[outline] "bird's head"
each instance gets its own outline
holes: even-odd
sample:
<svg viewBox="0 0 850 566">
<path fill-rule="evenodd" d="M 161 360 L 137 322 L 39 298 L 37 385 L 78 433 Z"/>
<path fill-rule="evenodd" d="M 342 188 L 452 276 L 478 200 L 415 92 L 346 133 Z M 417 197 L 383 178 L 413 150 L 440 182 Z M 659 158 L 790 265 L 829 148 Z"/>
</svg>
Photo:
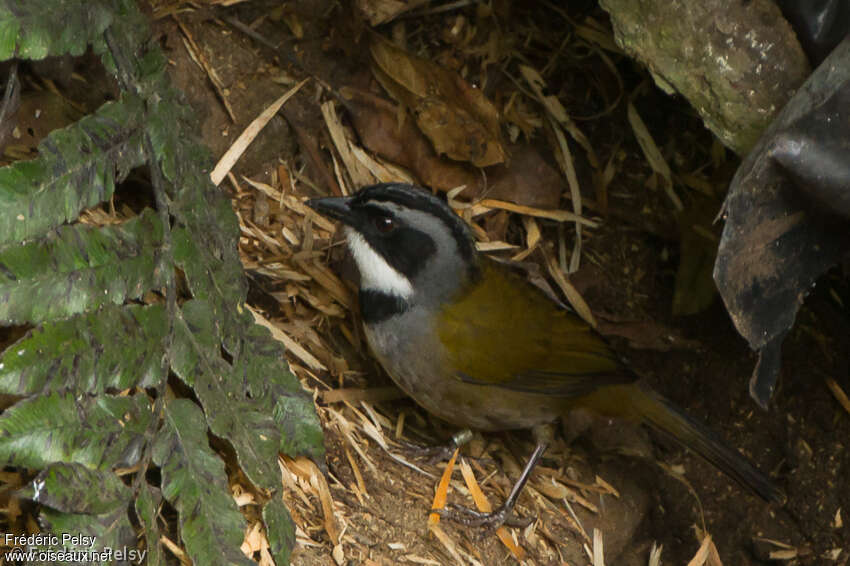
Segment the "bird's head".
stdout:
<svg viewBox="0 0 850 566">
<path fill-rule="evenodd" d="M 346 241 L 360 273 L 360 292 L 390 298 L 401 306 L 416 304 L 433 305 L 449 299 L 453 293 L 477 272 L 477 254 L 472 236 L 464 221 L 442 200 L 423 189 L 412 185 L 396 183 L 386 183 L 365 187 L 352 196 L 323 198 L 307 201 L 307 205 L 326 217 L 341 221 L 345 226 Z"/>
</svg>

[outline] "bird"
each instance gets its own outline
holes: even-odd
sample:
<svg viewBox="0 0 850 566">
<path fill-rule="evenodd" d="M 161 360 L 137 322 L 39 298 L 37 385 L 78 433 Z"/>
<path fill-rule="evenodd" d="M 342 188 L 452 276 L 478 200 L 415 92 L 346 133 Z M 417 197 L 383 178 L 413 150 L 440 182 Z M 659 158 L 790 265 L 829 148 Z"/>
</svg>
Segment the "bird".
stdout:
<svg viewBox="0 0 850 566">
<path fill-rule="evenodd" d="M 399 388 L 428 412 L 456 426 L 486 431 L 529 429 L 539 431 L 580 407 L 606 417 L 617 417 L 644 424 L 671 437 L 768 502 L 784 502 L 784 493 L 740 453 L 724 444 L 715 433 L 664 398 L 630 370 L 599 333 L 575 313 L 561 306 L 509 266 L 478 253 L 469 225 L 440 197 L 421 187 L 404 183 L 382 183 L 364 187 L 350 196 L 309 199 L 305 204 L 325 217 L 342 222 L 344 238 L 360 274 L 358 301 L 365 336 L 371 352 Z M 521 489 L 549 443 L 543 434 L 536 448 L 504 504 L 487 515 L 469 510 L 465 523 L 496 525 L 508 519 Z"/>
</svg>

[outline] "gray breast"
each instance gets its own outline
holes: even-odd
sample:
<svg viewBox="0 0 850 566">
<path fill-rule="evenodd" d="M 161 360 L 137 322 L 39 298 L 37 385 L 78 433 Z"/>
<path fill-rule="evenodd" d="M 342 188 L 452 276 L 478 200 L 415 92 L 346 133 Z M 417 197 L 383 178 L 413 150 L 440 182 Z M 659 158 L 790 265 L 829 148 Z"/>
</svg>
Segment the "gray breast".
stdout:
<svg viewBox="0 0 850 566">
<path fill-rule="evenodd" d="M 546 397 L 505 390 L 495 386 L 472 384 L 459 379 L 448 365 L 444 347 L 432 325 L 431 317 L 420 307 L 413 307 L 408 311 L 381 322 L 365 326 L 365 334 L 373 353 L 396 384 L 428 412 L 457 426 L 485 430 L 497 430 L 531 428 L 537 425 L 555 420 L 561 413 L 559 403 Z M 532 412 L 527 407 L 535 407 Z"/>
<path fill-rule="evenodd" d="M 405 312 L 378 323 L 365 326 L 365 332 L 370 348 L 383 367 L 400 388 L 431 412 L 437 412 L 431 409 L 430 399 L 446 376 L 445 358 L 442 345 L 439 341 L 428 317 L 422 308 L 414 307 Z"/>
</svg>

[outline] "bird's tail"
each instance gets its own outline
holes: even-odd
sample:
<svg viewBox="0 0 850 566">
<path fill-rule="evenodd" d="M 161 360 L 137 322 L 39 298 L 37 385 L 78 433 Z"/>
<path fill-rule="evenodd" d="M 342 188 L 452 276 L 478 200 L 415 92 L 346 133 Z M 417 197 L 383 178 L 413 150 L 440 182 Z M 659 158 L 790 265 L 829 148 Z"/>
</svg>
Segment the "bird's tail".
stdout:
<svg viewBox="0 0 850 566">
<path fill-rule="evenodd" d="M 668 400 L 647 388 L 636 383 L 616 387 L 623 390 L 620 400 L 629 404 L 634 417 L 652 428 L 671 436 L 684 447 L 692 450 L 731 478 L 769 502 L 785 502 L 786 495 L 777 487 L 745 457 L 725 444 L 716 434 L 705 425 L 690 417 Z"/>
</svg>

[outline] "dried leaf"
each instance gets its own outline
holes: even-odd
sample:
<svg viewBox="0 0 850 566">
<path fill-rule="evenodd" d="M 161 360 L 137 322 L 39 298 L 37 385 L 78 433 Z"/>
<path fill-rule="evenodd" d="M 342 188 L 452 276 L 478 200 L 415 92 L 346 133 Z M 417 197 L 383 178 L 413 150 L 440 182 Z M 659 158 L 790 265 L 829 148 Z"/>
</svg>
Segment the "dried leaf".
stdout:
<svg viewBox="0 0 850 566">
<path fill-rule="evenodd" d="M 422 184 L 439 190 L 446 191 L 461 185 L 466 185 L 477 190 L 467 193 L 471 196 L 477 193 L 481 178 L 460 164 L 441 160 L 428 140 L 416 126 L 408 119 L 399 124 L 397 117 L 398 106 L 389 101 L 365 91 L 342 87 L 340 93 L 360 138 L 366 148 L 387 160 L 412 171 Z"/>
<path fill-rule="evenodd" d="M 411 110 L 417 124 L 429 139 L 438 153 L 459 161 L 468 161 L 477 166 L 482 167 L 505 162 L 506 152 L 501 140 L 499 112 L 486 98 L 480 90 L 473 88 L 457 74 L 438 66 L 432 62 L 408 53 L 377 34 L 371 40 L 370 49 L 373 63 L 372 70 L 376 78 L 393 98 Z"/>
<path fill-rule="evenodd" d="M 461 186 L 468 187 L 463 193 L 463 198 L 475 198 L 485 190 L 490 197 L 536 208 L 555 208 L 559 203 L 562 187 L 561 176 L 536 149 L 525 145 L 510 146 L 512 158 L 509 164 L 503 164 L 488 168 L 486 178 L 481 173 L 468 166 L 439 157 L 429 141 L 410 119 L 399 123 L 397 106 L 391 102 L 367 92 L 344 87 L 340 93 L 360 139 L 365 148 L 384 159 L 410 172 L 422 185 L 446 192 Z M 367 168 L 382 180 L 393 180 L 384 178 L 384 173 L 366 163 Z M 409 179 L 410 175 L 403 172 L 390 172 L 398 179 Z M 359 152 L 352 148 L 356 157 Z"/>
<path fill-rule="evenodd" d="M 357 187 L 368 185 L 374 183 L 374 178 L 362 163 L 353 156 L 344 128 L 337 114 L 333 101 L 327 101 L 321 105 L 322 114 L 334 145 L 338 151 L 353 184 Z"/>
<path fill-rule="evenodd" d="M 575 141 L 585 149 L 588 160 L 594 169 L 599 169 L 599 161 L 594 150 L 587 137 L 570 117 L 557 97 L 553 95 L 545 95 L 544 91 L 548 88 L 540 74 L 534 69 L 526 65 L 520 65 L 520 71 L 537 97 L 555 121 L 568 131 Z"/>
<path fill-rule="evenodd" d="M 597 223 L 568 211 L 560 210 L 545 210 L 532 207 L 518 205 L 493 199 L 484 199 L 478 203 L 478 206 L 488 208 L 506 210 L 530 216 L 544 218 L 561 222 L 568 221 L 576 222 L 591 227 L 597 227 Z"/>
<path fill-rule="evenodd" d="M 427 0 L 356 0 L 356 7 L 361 11 L 371 26 L 375 26 L 392 20 L 401 14 L 409 11 L 427 2 Z"/>
<path fill-rule="evenodd" d="M 563 185 L 562 177 L 557 170 L 538 150 L 527 144 L 508 146 L 511 157 L 510 163 L 496 166 L 487 170 L 487 196 L 494 199 L 510 201 L 517 204 L 546 209 L 557 208 L 560 202 Z M 480 182 L 480 176 L 476 179 Z"/>
<path fill-rule="evenodd" d="M 627 117 L 636 138 L 649 164 L 655 173 L 661 177 L 663 188 L 673 203 L 677 211 L 681 211 L 684 207 L 678 196 L 673 189 L 672 174 L 670 168 L 647 128 L 633 104 L 630 101 L 627 107 Z"/>
<path fill-rule="evenodd" d="M 688 564 L 688 566 L 723 566 L 716 548 L 710 535 L 706 535 L 698 551 Z"/>
<path fill-rule="evenodd" d="M 554 256 L 549 251 L 544 251 L 547 267 L 550 274 L 561 289 L 570 304 L 577 314 L 586 322 L 596 329 L 596 322 L 589 307 L 581 295 L 568 280 L 564 273 L 560 269 Z"/>
</svg>

